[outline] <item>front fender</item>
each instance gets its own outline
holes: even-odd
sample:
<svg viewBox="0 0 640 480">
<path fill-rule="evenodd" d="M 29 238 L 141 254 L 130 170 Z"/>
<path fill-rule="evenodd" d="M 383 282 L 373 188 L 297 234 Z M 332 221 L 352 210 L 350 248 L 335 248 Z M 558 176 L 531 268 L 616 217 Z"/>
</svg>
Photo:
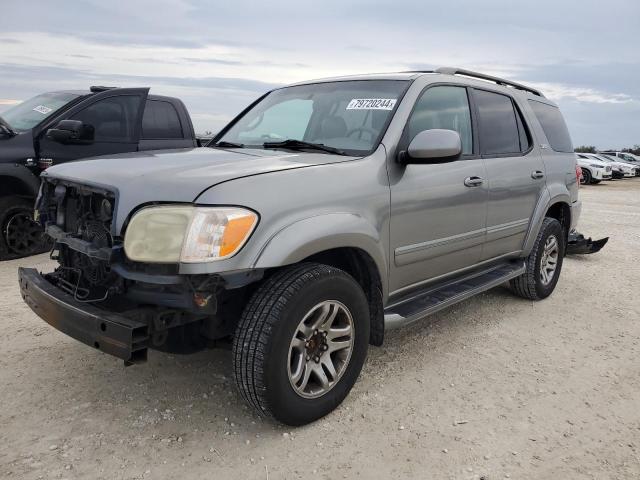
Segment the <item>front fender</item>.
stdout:
<svg viewBox="0 0 640 480">
<path fill-rule="evenodd" d="M 316 216 L 300 220 L 280 230 L 267 241 L 258 253 L 253 263 L 253 268 L 271 268 L 296 263 L 314 254 L 331 249 L 348 247 L 361 249 L 371 256 L 377 267 L 382 284 L 383 298 L 387 297 L 387 264 L 386 257 L 379 233 L 371 223 L 361 216 L 350 213 L 335 213 Z"/>
<path fill-rule="evenodd" d="M 2 188 L 0 191 L 18 192 L 22 195 L 27 196 L 36 197 L 38 193 L 40 184 L 40 179 L 29 170 L 26 166 L 15 163 L 10 163 L 8 164 L 0 164 L 0 177 L 5 177 L 5 182 L 8 176 L 8 181 L 16 183 L 15 188 Z"/>
</svg>

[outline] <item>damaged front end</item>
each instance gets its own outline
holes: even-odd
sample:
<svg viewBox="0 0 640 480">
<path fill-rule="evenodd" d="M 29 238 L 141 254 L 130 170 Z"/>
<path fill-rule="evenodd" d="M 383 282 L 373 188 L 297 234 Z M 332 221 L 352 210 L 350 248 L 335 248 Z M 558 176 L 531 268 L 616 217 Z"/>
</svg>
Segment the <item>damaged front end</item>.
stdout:
<svg viewBox="0 0 640 480">
<path fill-rule="evenodd" d="M 36 208 L 38 217 L 46 232 L 55 242 L 50 256 L 60 264 L 53 272 L 42 274 L 33 269 L 21 268 L 19 273 L 22 296 L 30 307 L 48 323 L 79 341 L 122 359 L 128 364 L 146 361 L 148 348 L 178 353 L 188 353 L 201 349 L 212 341 L 224 339 L 232 333 L 235 320 L 240 314 L 233 309 L 241 306 L 247 280 L 242 282 L 219 275 L 179 275 L 177 264 L 143 264 L 129 261 L 124 254 L 123 239 L 115 233 L 113 225 L 117 201 L 116 194 L 109 190 L 48 178 L 42 185 Z M 224 309 L 219 308 L 221 303 L 226 304 Z"/>
</svg>

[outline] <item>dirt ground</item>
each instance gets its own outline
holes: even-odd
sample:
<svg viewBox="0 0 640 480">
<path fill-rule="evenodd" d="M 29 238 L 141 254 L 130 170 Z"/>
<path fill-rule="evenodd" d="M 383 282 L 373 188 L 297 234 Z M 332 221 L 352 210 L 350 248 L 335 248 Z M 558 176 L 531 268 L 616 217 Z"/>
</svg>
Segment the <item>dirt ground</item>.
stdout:
<svg viewBox="0 0 640 480">
<path fill-rule="evenodd" d="M 42 322 L 21 302 L 15 273 L 18 265 L 52 268 L 46 256 L 0 263 L 0 478 L 182 479 L 401 478 L 448 479 L 640 479 L 640 178 L 581 188 L 584 207 L 579 230 L 594 237 L 611 236 L 609 244 L 599 254 L 566 259 L 557 291 L 547 300 L 535 303 L 516 298 L 501 287 L 440 313 L 423 322 L 389 334 L 384 348 L 372 348 L 364 370 L 352 393 L 337 411 L 312 425 L 291 430 L 260 419 L 244 406 L 232 383 L 229 351 L 208 351 L 184 357 L 151 352 L 148 364 L 125 368 L 121 362 L 70 339 Z"/>
</svg>

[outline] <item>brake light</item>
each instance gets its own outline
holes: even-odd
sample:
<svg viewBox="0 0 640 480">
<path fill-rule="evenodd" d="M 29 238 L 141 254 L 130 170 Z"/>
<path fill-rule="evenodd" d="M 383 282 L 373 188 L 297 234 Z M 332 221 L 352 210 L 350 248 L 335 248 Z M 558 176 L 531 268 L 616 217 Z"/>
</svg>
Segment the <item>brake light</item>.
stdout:
<svg viewBox="0 0 640 480">
<path fill-rule="evenodd" d="M 583 177 L 582 171 L 580 167 L 576 163 L 576 165 L 575 169 L 577 182 L 579 187 L 582 181 Z"/>
</svg>

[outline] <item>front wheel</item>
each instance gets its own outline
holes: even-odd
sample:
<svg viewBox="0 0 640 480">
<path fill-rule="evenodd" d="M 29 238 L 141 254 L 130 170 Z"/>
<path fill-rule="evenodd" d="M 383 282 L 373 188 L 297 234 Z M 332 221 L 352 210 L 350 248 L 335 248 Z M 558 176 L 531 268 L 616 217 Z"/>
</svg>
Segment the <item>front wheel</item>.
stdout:
<svg viewBox="0 0 640 480">
<path fill-rule="evenodd" d="M 592 180 L 592 176 L 590 171 L 586 168 L 582 168 L 582 175 L 581 184 L 586 185 L 590 184 Z"/>
<path fill-rule="evenodd" d="M 361 286 L 344 271 L 321 264 L 304 263 L 285 268 L 266 280 L 251 298 L 243 313 L 234 337 L 233 348 L 234 378 L 243 398 L 261 414 L 272 417 L 288 425 L 302 425 L 313 421 L 329 413 L 341 403 L 353 386 L 362 368 L 367 352 L 370 326 L 368 303 Z"/>
<path fill-rule="evenodd" d="M 13 196 L 0 198 L 0 260 L 24 257 L 47 251 L 50 246 L 50 242 L 40 226 L 33 219 L 33 202 L 24 198 Z"/>
<path fill-rule="evenodd" d="M 526 260 L 526 273 L 510 281 L 510 287 L 515 294 L 521 297 L 533 300 L 540 300 L 549 296 L 555 288 L 561 271 L 566 245 L 566 241 L 563 228 L 558 220 L 548 217 L 544 220 L 531 252 Z"/>
</svg>

